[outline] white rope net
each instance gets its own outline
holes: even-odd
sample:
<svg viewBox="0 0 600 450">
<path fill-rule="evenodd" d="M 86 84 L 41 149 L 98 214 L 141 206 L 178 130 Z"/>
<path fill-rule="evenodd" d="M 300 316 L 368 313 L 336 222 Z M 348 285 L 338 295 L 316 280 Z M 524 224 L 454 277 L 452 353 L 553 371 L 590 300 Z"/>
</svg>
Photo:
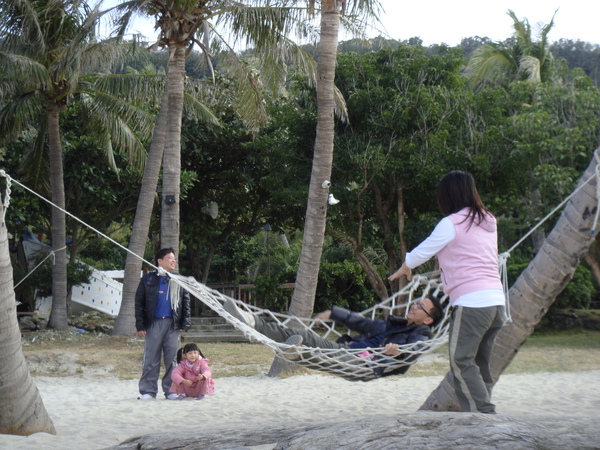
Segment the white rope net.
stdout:
<svg viewBox="0 0 600 450">
<path fill-rule="evenodd" d="M 240 310 L 260 317 L 264 320 L 275 322 L 283 327 L 305 330 L 323 338 L 334 340 L 343 335 L 333 322 L 295 317 L 253 306 L 231 298 L 197 281 L 193 278 L 174 274 L 168 274 L 171 279 L 171 295 L 177 298 L 175 290 L 182 287 L 243 333 L 248 340 L 268 346 L 276 356 L 294 358 L 293 363 L 312 369 L 333 374 L 352 381 L 367 381 L 379 377 L 375 369 L 383 370 L 383 375 L 402 371 L 417 361 L 420 356 L 441 346 L 447 342 L 448 328 L 449 302 L 446 295 L 442 294 L 441 284 L 437 278 L 438 273 L 434 272 L 427 274 L 415 275 L 410 283 L 392 296 L 380 303 L 359 313 L 372 319 L 385 319 L 390 315 L 405 316 L 413 303 L 430 295 L 438 297 L 443 306 L 444 316 L 432 330 L 432 339 L 398 346 L 402 356 L 391 356 L 383 354 L 384 348 L 365 348 L 359 349 L 337 348 L 333 349 L 291 345 L 275 341 L 239 320 L 224 309 L 223 304 L 227 301 L 233 301 Z"/>
</svg>

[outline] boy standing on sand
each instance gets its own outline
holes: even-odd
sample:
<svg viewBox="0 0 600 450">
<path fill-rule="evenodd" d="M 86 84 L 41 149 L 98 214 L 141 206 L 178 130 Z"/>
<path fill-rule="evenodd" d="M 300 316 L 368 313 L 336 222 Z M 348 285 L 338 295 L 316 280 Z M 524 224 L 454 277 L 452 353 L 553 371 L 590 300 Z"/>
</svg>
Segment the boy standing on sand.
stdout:
<svg viewBox="0 0 600 450">
<path fill-rule="evenodd" d="M 173 248 L 165 248 L 158 251 L 155 256 L 155 264 L 162 270 L 150 272 L 142 277 L 136 292 L 135 300 L 136 332 L 137 336 L 145 338 L 142 374 L 139 384 L 140 400 L 155 400 L 158 389 L 158 379 L 160 371 L 161 352 L 165 367 L 165 373 L 162 379 L 162 388 L 166 398 L 178 396 L 169 392 L 172 384 L 171 375 L 179 346 L 180 332 L 188 330 L 191 324 L 191 313 L 189 293 L 183 289 L 179 290 L 178 298 L 171 298 L 169 290 L 169 278 L 167 274 L 158 272 L 172 272 L 176 266 L 176 260 Z"/>
</svg>

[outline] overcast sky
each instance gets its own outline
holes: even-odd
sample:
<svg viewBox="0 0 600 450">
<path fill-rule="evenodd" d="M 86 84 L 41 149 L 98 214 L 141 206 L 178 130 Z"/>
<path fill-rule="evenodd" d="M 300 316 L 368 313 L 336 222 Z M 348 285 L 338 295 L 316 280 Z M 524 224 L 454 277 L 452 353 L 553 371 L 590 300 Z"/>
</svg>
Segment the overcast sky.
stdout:
<svg viewBox="0 0 600 450">
<path fill-rule="evenodd" d="M 534 31 L 534 38 L 538 35 L 539 25 L 549 23 L 556 9 L 555 24 L 549 35 L 549 39 L 553 41 L 564 38 L 600 44 L 600 28 L 598 24 L 600 17 L 600 0 L 501 0 L 489 3 L 481 0 L 457 0 L 452 2 L 447 0 L 379 0 L 384 10 L 381 16 L 381 21 L 390 38 L 404 40 L 417 36 L 421 38 L 425 46 L 443 43 L 453 46 L 459 44 L 462 38 L 475 36 L 488 37 L 495 41 L 505 40 L 512 35 L 512 19 L 506 14 L 509 9 L 513 10 L 519 19 L 528 19 Z M 150 38 L 156 38 L 153 29 L 154 22 L 149 19 L 137 21 L 131 31 L 137 31 Z M 104 8 L 117 4 L 121 0 L 105 0 L 103 4 Z M 380 34 L 377 30 L 366 30 L 370 38 Z M 344 34 L 339 40 L 349 39 Z"/>
<path fill-rule="evenodd" d="M 512 33 L 512 19 L 506 14 L 509 9 L 515 12 L 519 19 L 527 19 L 537 35 L 540 23 L 545 24 L 549 23 L 554 13 L 558 9 L 554 21 L 554 26 L 549 34 L 550 41 L 555 41 L 564 38 L 600 44 L 600 28 L 598 24 L 600 17 L 600 0 L 503 0 L 490 2 L 471 0 L 458 0 L 453 2 L 445 0 L 414 1 L 396 0 L 379 0 L 386 13 L 381 14 L 381 19 L 389 35 L 394 39 L 403 40 L 418 36 L 423 40 L 424 45 L 438 44 L 444 42 L 450 45 L 458 45 L 463 37 L 488 37 L 496 41 L 506 40 Z"/>
</svg>

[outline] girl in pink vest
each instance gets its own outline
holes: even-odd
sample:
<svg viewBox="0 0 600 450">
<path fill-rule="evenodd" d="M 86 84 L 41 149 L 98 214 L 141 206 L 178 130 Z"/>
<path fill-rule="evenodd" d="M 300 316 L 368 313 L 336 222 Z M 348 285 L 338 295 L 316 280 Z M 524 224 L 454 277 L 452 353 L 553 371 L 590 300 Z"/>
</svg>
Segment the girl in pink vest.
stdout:
<svg viewBox="0 0 600 450">
<path fill-rule="evenodd" d="M 212 379 L 212 373 L 208 365 L 208 361 L 195 343 L 188 343 L 183 348 L 178 350 L 177 359 L 178 365 L 172 372 L 171 376 L 172 380 L 171 393 L 179 394 L 172 400 L 182 400 L 188 397 L 194 397 L 198 400 L 204 399 L 206 395 L 214 395 L 214 383 Z"/>
<path fill-rule="evenodd" d="M 438 186 L 437 193 L 438 204 L 444 216 L 427 239 L 406 255 L 405 261 L 399 270 L 390 276 L 389 281 L 405 275 L 410 281 L 413 269 L 434 257 L 438 258 L 444 291 L 450 298 L 452 310 L 449 334 L 449 352 L 451 371 L 453 375 L 455 392 L 462 411 L 469 412 L 495 413 L 495 405 L 490 401 L 494 382 L 490 369 L 490 361 L 495 337 L 505 321 L 505 299 L 498 269 L 498 257 L 496 219 L 484 206 L 477 191 L 473 177 L 469 174 L 461 171 L 452 171 L 443 177 Z"/>
</svg>

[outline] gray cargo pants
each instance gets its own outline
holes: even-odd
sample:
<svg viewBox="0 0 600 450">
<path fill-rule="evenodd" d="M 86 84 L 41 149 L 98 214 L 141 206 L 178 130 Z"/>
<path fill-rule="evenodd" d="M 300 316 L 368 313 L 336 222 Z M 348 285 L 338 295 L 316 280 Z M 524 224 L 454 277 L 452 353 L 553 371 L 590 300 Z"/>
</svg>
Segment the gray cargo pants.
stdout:
<svg viewBox="0 0 600 450">
<path fill-rule="evenodd" d="M 162 389 L 165 395 L 168 394 L 172 383 L 171 378 L 171 374 L 180 344 L 180 331 L 177 329 L 173 329 L 173 318 L 169 318 L 155 319 L 146 331 L 142 370 L 142 374 L 139 384 L 139 390 L 140 394 L 149 394 L 156 397 L 158 388 L 158 380 L 160 372 L 161 355 L 162 353 L 165 369 L 165 373 L 162 379 Z"/>
<path fill-rule="evenodd" d="M 451 370 L 454 380 L 454 386 L 458 401 L 463 412 L 470 412 L 495 413 L 495 405 L 490 401 L 494 382 L 490 370 L 490 361 L 495 338 L 505 321 L 504 306 L 496 306 L 477 308 L 459 306 L 453 308 L 449 332 L 449 355 Z"/>
</svg>

